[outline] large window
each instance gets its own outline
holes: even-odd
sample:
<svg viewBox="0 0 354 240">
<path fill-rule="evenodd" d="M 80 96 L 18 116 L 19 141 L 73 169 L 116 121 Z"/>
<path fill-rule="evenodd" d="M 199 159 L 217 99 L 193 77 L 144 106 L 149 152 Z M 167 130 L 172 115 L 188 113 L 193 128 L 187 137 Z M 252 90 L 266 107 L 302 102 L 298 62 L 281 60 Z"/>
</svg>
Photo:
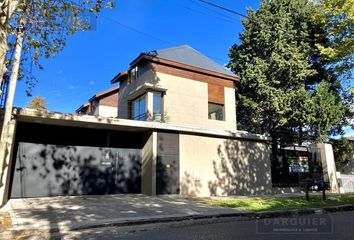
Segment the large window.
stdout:
<svg viewBox="0 0 354 240">
<path fill-rule="evenodd" d="M 146 94 L 143 95 L 131 101 L 131 116 L 130 118 L 134 120 L 146 120 Z"/>
<path fill-rule="evenodd" d="M 208 118 L 214 120 L 225 120 L 224 115 L 224 105 L 222 104 L 218 104 L 209 102 L 208 105 Z"/>
<path fill-rule="evenodd" d="M 153 120 L 157 121 L 161 121 L 162 119 L 162 93 L 160 92 L 153 92 Z"/>
</svg>

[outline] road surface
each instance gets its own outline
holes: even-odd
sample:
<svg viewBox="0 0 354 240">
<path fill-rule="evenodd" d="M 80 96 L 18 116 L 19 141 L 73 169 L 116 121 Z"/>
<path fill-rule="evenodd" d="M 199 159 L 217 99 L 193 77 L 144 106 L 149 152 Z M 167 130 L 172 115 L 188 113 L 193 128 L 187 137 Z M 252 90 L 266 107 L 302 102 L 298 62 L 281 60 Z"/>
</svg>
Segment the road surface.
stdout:
<svg viewBox="0 0 354 240">
<path fill-rule="evenodd" d="M 153 240 L 166 239 L 171 240 L 180 239 L 184 240 L 195 239 L 205 239 L 216 240 L 231 239 L 235 240 L 244 239 L 253 239 L 292 240 L 299 239 L 303 240 L 307 239 L 316 240 L 332 239 L 341 240 L 343 239 L 354 240 L 354 212 L 339 212 L 328 214 L 331 216 L 318 214 L 286 218 L 264 219 L 260 220 L 244 218 L 227 218 L 199 220 L 191 220 L 178 222 L 119 227 L 109 227 L 89 229 L 64 233 L 55 233 L 50 236 L 51 239 L 100 239 L 98 240 L 113 239 L 131 240 L 140 239 Z M 299 227 L 299 224 L 306 224 L 299 228 L 303 231 L 307 230 L 311 232 L 294 232 L 294 226 Z"/>
</svg>

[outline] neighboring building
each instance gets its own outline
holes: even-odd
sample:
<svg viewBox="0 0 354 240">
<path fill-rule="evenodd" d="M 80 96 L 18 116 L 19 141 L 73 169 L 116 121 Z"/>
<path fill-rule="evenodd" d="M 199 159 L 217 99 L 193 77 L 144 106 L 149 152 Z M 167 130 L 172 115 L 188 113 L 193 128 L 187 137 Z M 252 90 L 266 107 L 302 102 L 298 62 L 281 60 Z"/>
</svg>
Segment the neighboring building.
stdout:
<svg viewBox="0 0 354 240">
<path fill-rule="evenodd" d="M 349 153 L 350 161 L 346 166 L 344 166 L 340 169 L 339 169 L 341 173 L 345 174 L 349 174 L 354 175 L 354 150 Z M 349 141 L 352 147 L 352 149 L 354 149 L 354 139 L 354 135 L 351 135 L 346 137 Z"/>
<path fill-rule="evenodd" d="M 76 111 L 76 113 L 83 115 L 87 114 L 88 115 L 100 116 L 105 117 L 117 117 L 118 113 L 118 105 L 119 87 L 117 86 L 101 92 L 97 94 L 90 98 L 88 102 L 80 106 Z"/>
<path fill-rule="evenodd" d="M 234 74 L 230 71 L 216 63 L 189 46 L 184 45 L 176 47 L 153 51 L 141 54 L 130 64 L 130 68 L 126 71 L 120 73 L 112 79 L 112 83 L 120 82 L 120 92 L 118 106 L 118 118 L 148 121 L 155 121 L 231 130 L 236 130 L 236 108 L 234 83 L 239 81 L 239 77 Z"/>
</svg>

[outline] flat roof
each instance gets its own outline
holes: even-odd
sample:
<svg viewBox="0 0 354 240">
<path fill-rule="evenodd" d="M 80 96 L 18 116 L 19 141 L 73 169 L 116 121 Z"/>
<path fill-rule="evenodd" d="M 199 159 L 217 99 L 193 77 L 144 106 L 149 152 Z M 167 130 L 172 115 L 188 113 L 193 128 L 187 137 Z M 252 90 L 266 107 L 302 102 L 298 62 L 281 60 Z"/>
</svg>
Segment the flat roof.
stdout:
<svg viewBox="0 0 354 240">
<path fill-rule="evenodd" d="M 33 109 L 23 108 L 16 108 L 12 111 L 17 121 L 44 124 L 66 126 L 82 127 L 87 128 L 116 130 L 121 131 L 134 131 L 140 132 L 148 130 L 175 131 L 181 133 L 222 137 L 240 139 L 247 139 L 257 141 L 269 141 L 272 139 L 264 135 L 254 134 L 243 131 L 233 131 L 220 129 L 216 129 L 199 126 L 176 124 L 145 121 L 141 121 L 124 119 L 100 117 L 88 115 L 67 114 L 56 112 L 41 112 Z"/>
</svg>

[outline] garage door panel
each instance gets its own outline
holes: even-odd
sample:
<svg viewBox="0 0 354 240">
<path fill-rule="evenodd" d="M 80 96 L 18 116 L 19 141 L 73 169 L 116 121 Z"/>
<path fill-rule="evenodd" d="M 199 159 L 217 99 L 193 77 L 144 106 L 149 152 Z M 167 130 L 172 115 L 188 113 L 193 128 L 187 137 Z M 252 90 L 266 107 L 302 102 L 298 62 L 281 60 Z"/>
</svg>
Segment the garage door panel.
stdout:
<svg viewBox="0 0 354 240">
<path fill-rule="evenodd" d="M 17 148 L 11 193 L 11 198 L 22 197 L 33 197 L 63 195 L 102 194 L 127 193 L 140 193 L 140 174 L 141 162 L 140 149 L 91 147 L 81 146 L 68 146 L 45 144 L 23 142 L 19 142 Z"/>
</svg>

